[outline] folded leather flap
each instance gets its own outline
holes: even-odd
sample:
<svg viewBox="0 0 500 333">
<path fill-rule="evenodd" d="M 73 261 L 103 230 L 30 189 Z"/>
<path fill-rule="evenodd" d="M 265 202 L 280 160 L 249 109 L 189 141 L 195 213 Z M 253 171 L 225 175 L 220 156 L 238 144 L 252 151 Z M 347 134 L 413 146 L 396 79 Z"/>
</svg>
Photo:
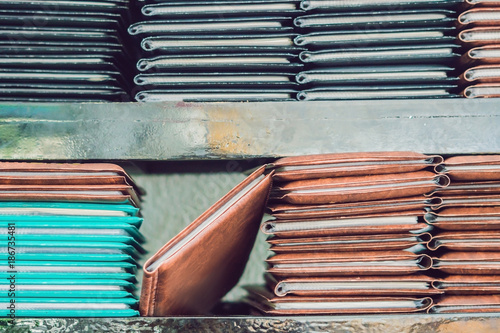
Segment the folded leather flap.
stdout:
<svg viewBox="0 0 500 333">
<path fill-rule="evenodd" d="M 261 167 L 227 194 L 165 245 L 144 264 L 144 279 L 140 305 L 141 314 L 147 316 L 160 316 L 182 314 L 206 314 L 224 294 L 236 284 L 242 274 L 254 242 L 263 213 L 271 183 L 272 172 L 264 177 L 264 167 Z"/>
<path fill-rule="evenodd" d="M 487 284 L 489 283 L 496 284 L 500 283 L 500 275 L 458 275 L 454 274 L 438 280 L 436 281 L 459 285 L 462 284 Z"/>
<path fill-rule="evenodd" d="M 500 305 L 500 295 L 487 295 L 469 296 L 447 295 L 442 297 L 436 302 L 435 306 L 470 306 L 491 305 Z"/>
<path fill-rule="evenodd" d="M 461 217 L 476 217 L 480 218 L 489 217 L 495 217 L 500 216 L 500 212 L 497 207 L 487 207 L 452 207 L 440 209 L 439 211 L 429 213 L 424 216 L 425 220 L 429 223 L 435 222 L 436 218 L 443 217 L 448 218 L 452 218 L 456 217 L 456 220 L 459 221 Z"/>
<path fill-rule="evenodd" d="M 500 206 L 500 195 L 496 194 L 486 195 L 477 194 L 465 195 L 447 195 L 445 194 L 440 197 L 436 197 L 432 198 L 432 202 L 430 208 L 435 211 L 446 208 L 461 207 L 471 207 L 494 206 Z"/>
<path fill-rule="evenodd" d="M 465 11 L 459 15 L 458 20 L 459 24 L 464 25 L 475 25 L 473 26 L 482 25 L 498 25 L 500 22 L 500 20 L 491 18 L 491 14 L 500 13 L 500 8 L 492 8 L 484 7 L 482 8 L 473 8 Z M 487 3 L 490 4 L 491 2 Z"/>
<path fill-rule="evenodd" d="M 289 157 L 280 159 L 269 165 L 276 170 L 275 180 L 280 181 L 288 181 L 305 179 L 367 175 L 408 172 L 421 170 L 428 166 L 433 166 L 442 162 L 443 157 L 435 155 L 429 156 L 413 152 L 368 152 L 364 153 L 354 153 L 324 154 Z"/>
<path fill-rule="evenodd" d="M 388 239 L 406 239 L 409 237 L 413 237 L 420 238 L 424 241 L 429 241 L 432 236 L 428 233 L 415 234 L 407 233 L 401 233 L 397 234 L 390 234 L 368 235 L 353 235 L 340 237 L 331 237 L 289 238 L 285 238 L 273 237 L 267 240 L 267 242 L 273 245 L 291 244 L 304 243 L 317 243 L 339 241 L 337 242 L 362 241 L 379 241 L 383 242 L 383 240 Z"/>
<path fill-rule="evenodd" d="M 462 261 L 475 261 L 479 262 L 484 261 L 500 261 L 500 252 L 463 252 L 453 251 L 440 255 L 439 258 L 435 258 L 436 261 L 443 261 L 456 262 L 458 263 Z"/>
</svg>

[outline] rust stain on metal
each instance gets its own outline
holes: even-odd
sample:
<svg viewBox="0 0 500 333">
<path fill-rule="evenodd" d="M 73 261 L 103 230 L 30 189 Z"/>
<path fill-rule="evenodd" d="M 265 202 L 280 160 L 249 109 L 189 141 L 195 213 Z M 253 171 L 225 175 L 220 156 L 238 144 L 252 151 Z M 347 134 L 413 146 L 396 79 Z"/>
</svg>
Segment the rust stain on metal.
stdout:
<svg viewBox="0 0 500 333">
<path fill-rule="evenodd" d="M 246 132 L 245 135 L 239 135 L 242 129 L 236 120 L 241 118 L 241 110 L 222 107 L 220 108 L 210 108 L 207 113 L 207 117 L 209 120 L 207 123 L 207 143 L 212 153 L 223 155 L 241 155 L 250 154 L 251 138 Z"/>
</svg>

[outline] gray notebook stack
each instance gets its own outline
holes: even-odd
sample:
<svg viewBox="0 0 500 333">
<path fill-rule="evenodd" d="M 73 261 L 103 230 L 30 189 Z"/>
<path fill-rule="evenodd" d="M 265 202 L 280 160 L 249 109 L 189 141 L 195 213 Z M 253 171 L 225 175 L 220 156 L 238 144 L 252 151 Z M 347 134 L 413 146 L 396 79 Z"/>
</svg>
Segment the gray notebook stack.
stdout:
<svg viewBox="0 0 500 333">
<path fill-rule="evenodd" d="M 303 0 L 300 5 L 306 14 L 298 17 L 293 21 L 301 34 L 295 40 L 295 45 L 308 49 L 299 55 L 307 68 L 296 76 L 302 90 L 298 95 L 298 100 L 364 99 L 449 97 L 454 95 L 457 79 L 453 72 L 458 51 L 454 26 L 456 19 L 454 9 L 460 1 L 431 0 L 395 1 L 382 0 L 340 1 Z"/>
<path fill-rule="evenodd" d="M 1 0 L 0 5 L 0 101 L 84 102 L 91 101 L 119 101 L 128 100 L 127 87 L 127 79 L 122 74 L 130 71 L 128 64 L 130 56 L 123 47 L 127 44 L 122 30 L 128 25 L 128 0 L 91 0 L 87 1 L 39 0 Z"/>
<path fill-rule="evenodd" d="M 295 76 L 301 66 L 298 57 L 299 50 L 293 43 L 295 37 L 292 26 L 293 17 L 298 15 L 299 0 L 260 0 L 182 1 L 146 0 L 140 1 L 142 17 L 141 21 L 130 26 L 129 33 L 137 39 L 141 46 L 142 56 L 136 65 L 139 73 L 135 78 L 136 87 L 139 91 L 135 96 L 136 101 L 245 101 L 294 100 L 296 96 Z"/>
</svg>

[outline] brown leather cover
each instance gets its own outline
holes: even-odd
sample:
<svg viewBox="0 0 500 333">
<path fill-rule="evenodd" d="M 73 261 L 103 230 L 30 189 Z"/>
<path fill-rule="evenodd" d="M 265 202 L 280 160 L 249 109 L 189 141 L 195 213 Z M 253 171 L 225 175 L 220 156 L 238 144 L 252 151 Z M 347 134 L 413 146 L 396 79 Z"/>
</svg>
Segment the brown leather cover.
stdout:
<svg viewBox="0 0 500 333">
<path fill-rule="evenodd" d="M 495 206 L 491 207 L 463 207 L 445 208 L 436 212 L 432 212 L 425 214 L 424 218 L 426 222 L 439 228 L 445 230 L 496 230 L 500 229 L 500 210 Z"/>
<path fill-rule="evenodd" d="M 403 250 L 418 245 L 425 245 L 430 241 L 432 236 L 428 233 L 424 233 L 419 235 L 415 235 L 410 233 L 404 233 L 402 234 L 359 235 L 351 236 L 333 237 L 297 238 L 272 238 L 267 240 L 271 245 L 270 250 L 276 253 L 301 252 L 343 252 L 387 250 Z"/>
<path fill-rule="evenodd" d="M 468 15 L 475 13 L 480 15 L 485 14 L 495 13 L 500 14 L 500 8 L 488 8 L 482 7 L 480 8 L 473 8 L 463 12 L 459 15 L 458 19 L 458 23 L 463 26 L 473 27 L 480 26 L 496 26 L 500 25 L 500 20 L 493 20 L 477 19 L 473 21 Z"/>
<path fill-rule="evenodd" d="M 312 297 L 294 296 L 276 297 L 270 291 L 263 287 L 259 286 L 255 286 L 246 288 L 249 293 L 245 300 L 248 303 L 259 310 L 267 314 L 278 315 L 294 315 L 317 314 L 348 314 L 391 313 L 404 313 L 426 311 L 432 304 L 432 299 L 429 297 L 421 298 L 397 297 Z M 320 309 L 276 309 L 281 304 L 290 302 L 303 303 L 306 308 L 308 303 L 325 302 L 372 302 L 380 304 L 381 307 L 371 308 Z M 415 306 L 406 308 L 391 308 L 384 304 L 384 301 L 388 302 L 395 301 L 410 301 L 415 302 Z"/>
<path fill-rule="evenodd" d="M 473 46 L 479 46 L 495 44 L 499 44 L 500 40 L 490 39 L 479 39 L 474 36 L 475 33 L 486 33 L 493 32 L 497 33 L 500 32 L 500 26 L 494 26 L 492 27 L 475 27 L 470 29 L 466 29 L 459 32 L 458 38 L 464 45 L 468 47 Z"/>
<path fill-rule="evenodd" d="M 275 217 L 279 219 L 290 219 L 313 218 L 344 216 L 352 216 L 368 214 L 407 211 L 422 210 L 427 206 L 433 202 L 433 200 L 422 195 L 418 196 L 390 199 L 350 203 L 332 204 L 318 205 L 299 205 L 276 203 L 272 203 L 268 205 L 269 212 Z"/>
<path fill-rule="evenodd" d="M 417 272 L 429 269 L 432 265 L 432 261 L 430 257 L 424 254 L 417 254 L 407 251 L 364 251 L 362 252 L 322 252 L 300 253 L 289 253 L 277 254 L 271 257 L 266 260 L 269 266 L 267 272 L 278 277 L 285 277 L 300 276 L 304 277 L 317 276 L 337 276 L 360 275 L 403 275 Z M 389 261 L 393 262 L 416 261 L 405 266 L 388 265 L 386 266 L 374 266 L 374 264 L 381 261 Z M 309 266 L 303 267 L 277 267 L 284 264 L 306 264 Z M 353 262 L 361 262 L 364 264 L 357 266 L 348 266 Z M 329 266 L 323 265 L 328 263 L 337 264 L 344 264 L 346 265 Z M 317 263 L 322 265 L 312 266 Z"/>
<path fill-rule="evenodd" d="M 474 275 L 496 275 L 500 274 L 500 252 L 463 252 L 453 251 L 441 255 L 437 258 L 432 259 L 434 263 L 433 268 L 449 274 Z M 442 264 L 446 262 L 446 266 Z"/>
<path fill-rule="evenodd" d="M 440 156 L 434 155 L 430 156 L 414 152 L 406 152 L 374 152 L 352 153 L 324 154 L 287 157 L 278 160 L 268 166 L 269 167 L 275 169 L 274 181 L 289 181 L 319 178 L 340 177 L 396 173 L 411 172 L 421 170 L 426 167 L 438 164 L 444 159 Z M 283 170 L 283 168 L 298 166 L 316 167 L 303 170 Z M 353 166 L 351 163 L 357 163 Z"/>
<path fill-rule="evenodd" d="M 132 187 L 127 185 L 113 185 L 108 185 L 0 185 L 0 201 L 57 201 L 70 202 L 119 203 L 129 203 L 138 207 L 140 206 L 140 199 Z M 106 191 L 121 192 L 116 194 L 102 194 L 101 191 Z M 66 193 L 56 193 L 65 191 Z M 67 193 L 70 191 L 75 193 Z M 30 193 L 25 192 L 30 191 Z"/>
<path fill-rule="evenodd" d="M 198 218 L 165 245 L 145 263 L 143 271 L 144 275 L 140 303 L 140 312 L 142 316 L 157 316 L 206 314 L 238 281 L 243 271 L 254 243 L 258 230 L 271 184 L 272 172 L 264 177 L 246 194 L 228 207 L 224 207 L 227 203 L 246 187 L 263 174 L 265 167 L 261 167 L 233 189 Z M 177 251 L 167 258 L 153 271 L 147 270 L 151 265 L 170 249 L 181 241 L 207 219 L 213 216 L 219 209 L 225 209 L 221 214 Z"/>
<path fill-rule="evenodd" d="M 124 169 L 117 165 L 108 163 L 52 163 L 30 162 L 0 162 L 0 168 L 1 172 L 21 173 L 18 175 L 0 175 L 0 184 L 5 185 L 101 185 L 122 184 L 132 186 L 139 195 L 144 193 L 135 183 L 130 176 L 126 173 Z M 48 173 L 45 175 L 22 175 L 23 172 L 33 172 Z M 113 173 L 116 175 L 96 175 L 96 173 Z M 78 173 L 78 175 L 73 175 L 70 173 Z"/>
<path fill-rule="evenodd" d="M 473 195 L 483 195 L 500 194 L 500 181 L 494 181 L 472 182 L 461 182 L 455 181 L 447 187 L 438 188 L 431 194 L 439 196 L 449 196 L 462 195 L 466 196 Z"/>
<path fill-rule="evenodd" d="M 500 308 L 500 295 L 481 295 L 471 296 L 467 295 L 463 296 L 447 295 L 449 296 L 443 296 L 437 300 L 433 306 L 428 309 L 429 313 L 475 313 L 498 312 Z"/>
<path fill-rule="evenodd" d="M 324 218 L 320 219 L 306 219 L 284 220 L 268 220 L 261 224 L 261 231 L 266 234 L 289 238 L 300 237 L 315 237 L 336 236 L 359 235 L 399 233 L 411 232 L 420 233 L 427 231 L 430 228 L 428 224 L 418 222 L 418 217 L 423 215 L 423 211 L 409 211 L 405 212 L 398 212 L 382 214 L 368 214 L 357 216 Z M 337 226 L 333 225 L 330 227 L 314 228 L 306 226 L 310 222 L 325 221 L 333 221 L 351 219 L 369 218 L 376 217 L 394 217 L 397 216 L 407 216 L 414 217 L 417 223 L 401 224 L 373 225 L 359 225 L 355 227 L 349 226 Z M 305 225 L 298 230 L 292 231 L 282 231 L 276 230 L 275 226 L 281 223 L 287 223 L 289 222 L 298 222 Z"/>
<path fill-rule="evenodd" d="M 465 0 L 466 3 L 471 6 L 480 7 L 496 7 L 500 6 L 500 1 L 496 1 L 480 0 Z"/>
<path fill-rule="evenodd" d="M 382 200 L 420 195 L 434 191 L 437 187 L 449 185 L 449 179 L 445 176 L 438 176 L 432 172 L 424 171 L 418 171 L 418 172 L 395 174 L 368 176 L 312 179 L 314 180 L 303 180 L 295 181 L 276 186 L 273 189 L 270 199 L 277 200 L 292 204 L 322 204 L 341 203 L 376 200 Z M 423 182 L 420 184 L 416 184 L 412 182 Z M 316 191 L 313 193 L 309 192 L 312 190 Z"/>
<path fill-rule="evenodd" d="M 500 231 L 489 230 L 487 231 L 466 231 L 446 232 L 442 232 L 434 236 L 431 242 L 427 243 L 430 250 L 435 250 L 442 248 L 449 250 L 458 251 L 500 251 Z"/>
<path fill-rule="evenodd" d="M 494 294 L 500 294 L 500 275 L 451 275 L 445 278 L 437 280 L 432 283 L 434 288 L 444 291 L 446 295 L 471 295 Z"/>
<path fill-rule="evenodd" d="M 472 156 L 456 156 L 446 159 L 445 163 L 436 167 L 436 171 L 444 171 L 450 178 L 452 182 L 459 181 L 471 182 L 478 181 L 496 181 L 500 180 L 500 155 L 474 155 Z M 467 171 L 463 169 L 467 167 Z"/>
<path fill-rule="evenodd" d="M 461 93 L 464 97 L 469 98 L 496 98 L 500 97 L 500 83 L 481 83 L 466 87 Z M 488 91 L 484 89 L 495 89 L 495 92 Z"/>
<path fill-rule="evenodd" d="M 356 276 L 334 277 L 311 277 L 275 279 L 271 274 L 265 274 L 267 287 L 274 291 L 275 295 L 281 297 L 288 295 L 301 296 L 335 296 L 339 297 L 354 296 L 417 296 L 434 295 L 443 294 L 444 291 L 432 287 L 433 278 L 420 274 L 415 274 L 399 276 Z M 344 288 L 338 288 L 326 289 L 322 287 L 314 290 L 314 283 L 335 283 L 337 282 L 360 283 L 369 282 L 375 282 L 385 287 L 389 286 L 394 282 L 421 282 L 428 283 L 429 287 L 426 289 L 412 289 L 406 288 L 402 289 L 392 288 L 368 288 L 362 289 L 358 287 L 350 289 Z M 291 283 L 300 283 L 307 284 L 309 287 L 302 289 L 297 289 L 291 290 L 286 286 Z"/>
<path fill-rule="evenodd" d="M 460 64 L 464 67 L 471 67 L 480 65 L 495 64 L 500 64 L 500 57 L 486 57 L 478 55 L 478 51 L 489 50 L 495 50 L 500 51 L 500 44 L 493 44 L 491 45 L 486 45 L 472 48 L 463 54 L 459 61 Z"/>
<path fill-rule="evenodd" d="M 477 71 L 498 70 L 500 69 L 500 64 L 496 65 L 485 65 L 477 66 L 469 68 L 462 73 L 459 78 L 463 83 L 468 84 L 472 82 L 477 83 L 500 83 L 500 76 L 496 75 L 485 76 L 481 77 L 477 77 L 476 74 Z"/>
<path fill-rule="evenodd" d="M 464 195 L 433 197 L 433 202 L 430 207 L 434 211 L 445 208 L 462 207 L 475 207 L 496 206 L 500 206 L 500 195 L 494 194 L 490 195 L 470 195 L 462 196 Z"/>
</svg>

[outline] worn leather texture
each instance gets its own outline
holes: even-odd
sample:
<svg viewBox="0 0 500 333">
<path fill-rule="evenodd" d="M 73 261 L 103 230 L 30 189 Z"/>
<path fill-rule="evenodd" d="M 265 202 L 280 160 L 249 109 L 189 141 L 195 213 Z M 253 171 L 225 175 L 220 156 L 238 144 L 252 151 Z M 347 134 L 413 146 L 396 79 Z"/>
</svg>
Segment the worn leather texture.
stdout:
<svg viewBox="0 0 500 333">
<path fill-rule="evenodd" d="M 430 250 L 445 249 L 455 251 L 500 251 L 500 230 L 489 230 L 487 231 L 467 231 L 445 232 L 441 232 L 433 237 L 431 242 L 427 243 Z"/>
<path fill-rule="evenodd" d="M 401 198 L 350 203 L 315 205 L 299 205 L 276 203 L 269 203 L 268 210 L 270 214 L 279 219 L 321 218 L 326 217 L 354 216 L 367 214 L 384 213 L 406 211 L 422 210 L 427 206 L 432 203 L 432 199 L 426 197 L 422 196 L 407 197 Z"/>
<path fill-rule="evenodd" d="M 461 207 L 445 208 L 438 211 L 425 214 L 424 218 L 426 222 L 443 230 L 496 230 L 500 229 L 500 210 L 495 206 L 489 206 L 485 207 Z"/>
<path fill-rule="evenodd" d="M 276 253 L 303 252 L 352 252 L 361 251 L 392 250 L 403 250 L 418 245 L 426 245 L 430 240 L 432 236 L 428 233 L 424 233 L 419 235 L 415 235 L 410 233 L 402 234 L 390 234 L 368 235 L 361 235 L 337 237 L 294 238 L 272 238 L 267 240 L 271 245 L 270 250 Z"/>
<path fill-rule="evenodd" d="M 432 304 L 432 299 L 429 297 L 420 298 L 400 297 L 395 296 L 391 297 L 329 297 L 325 296 L 319 297 L 289 296 L 281 297 L 277 297 L 267 289 L 262 287 L 248 287 L 249 296 L 245 299 L 248 303 L 266 314 L 281 315 L 295 315 L 318 314 L 353 314 L 386 313 L 404 313 L 426 311 Z M 318 302 L 372 302 L 379 303 L 381 307 L 363 308 L 354 308 L 350 307 L 334 309 L 305 309 L 309 304 Z M 385 301 L 409 301 L 414 302 L 414 306 L 403 308 L 392 308 L 380 303 Z M 290 302 L 299 303 L 304 303 L 304 309 L 276 309 L 281 304 Z"/>
<path fill-rule="evenodd" d="M 312 277 L 276 279 L 269 274 L 266 274 L 266 282 L 269 289 L 274 291 L 275 295 L 281 297 L 288 295 L 301 296 L 335 296 L 339 297 L 364 296 L 421 296 L 442 294 L 445 292 L 432 286 L 434 279 L 425 275 L 420 274 L 416 274 L 397 276 L 356 276 L 334 277 Z M 416 288 L 398 288 L 393 282 L 422 282 L 428 284 L 428 287 L 424 289 Z M 353 284 L 353 288 L 328 288 L 323 287 L 317 288 L 313 285 L 317 283 L 349 283 Z M 308 285 L 306 288 L 300 289 L 297 285 L 292 290 L 286 286 L 291 283 Z M 381 288 L 376 288 L 375 286 L 367 287 L 356 286 L 356 283 L 360 285 L 367 282 L 370 283 L 377 283 Z M 394 288 L 386 288 L 392 284 Z"/>
<path fill-rule="evenodd" d="M 272 172 L 267 175 L 245 195 L 228 207 L 225 211 L 178 250 L 165 260 L 153 271 L 148 270 L 149 266 L 216 212 L 254 180 L 263 174 L 264 166 L 256 171 L 227 194 L 164 246 L 145 263 L 143 271 L 143 282 L 140 303 L 140 313 L 144 316 L 189 315 L 207 314 L 218 301 L 237 283 L 243 271 L 254 243 L 271 185 Z"/>
<path fill-rule="evenodd" d="M 431 313 L 475 313 L 498 312 L 500 307 L 500 295 L 490 295 L 464 296 L 448 295 L 440 297 L 428 311 Z"/>
<path fill-rule="evenodd" d="M 500 293 L 500 275 L 451 275 L 444 278 L 437 280 L 432 283 L 434 288 L 444 291 L 446 295 L 471 295 L 496 294 Z"/>
<path fill-rule="evenodd" d="M 331 252 L 289 253 L 277 254 L 271 257 L 266 260 L 269 266 L 267 272 L 277 277 L 287 277 L 298 276 L 302 277 L 315 276 L 337 276 L 360 275 L 403 275 L 426 270 L 432 266 L 432 261 L 430 257 L 424 254 L 417 254 L 407 251 L 364 251 L 362 252 Z M 382 261 L 388 261 L 403 264 L 386 266 L 377 264 Z M 284 267 L 278 266 L 283 264 L 306 265 L 301 267 Z M 355 266 L 349 265 L 353 262 L 359 262 L 362 264 Z M 330 267 L 326 264 L 332 264 Z"/>
<path fill-rule="evenodd" d="M 445 173 L 449 176 L 452 182 L 457 181 L 496 181 L 500 180 L 500 155 L 475 155 L 473 156 L 456 156 L 446 159 L 443 165 Z M 435 168 L 439 170 L 439 166 Z"/>
<path fill-rule="evenodd" d="M 352 153 L 324 154 L 288 157 L 280 159 L 267 166 L 276 170 L 275 171 L 274 181 L 290 181 L 308 179 L 381 174 L 411 172 L 421 170 L 429 166 L 437 165 L 444 159 L 440 156 L 433 155 L 431 156 L 413 152 L 365 152 L 361 153 Z M 309 168 L 302 170 L 286 170 L 287 167 L 297 167 L 300 166 L 306 166 Z"/>
<path fill-rule="evenodd" d="M 435 173 L 426 171 L 417 171 L 419 172 L 370 176 L 327 178 L 295 181 L 275 186 L 272 191 L 270 199 L 278 201 L 281 203 L 300 204 L 322 204 L 341 203 L 376 200 L 382 200 L 420 195 L 434 191 L 438 187 L 449 185 L 449 179 L 445 176 L 437 176 Z"/>
<path fill-rule="evenodd" d="M 463 252 L 453 251 L 441 255 L 437 258 L 433 259 L 434 264 L 433 268 L 437 269 L 442 272 L 450 274 L 471 275 L 495 275 L 500 274 L 500 252 Z"/>
</svg>

